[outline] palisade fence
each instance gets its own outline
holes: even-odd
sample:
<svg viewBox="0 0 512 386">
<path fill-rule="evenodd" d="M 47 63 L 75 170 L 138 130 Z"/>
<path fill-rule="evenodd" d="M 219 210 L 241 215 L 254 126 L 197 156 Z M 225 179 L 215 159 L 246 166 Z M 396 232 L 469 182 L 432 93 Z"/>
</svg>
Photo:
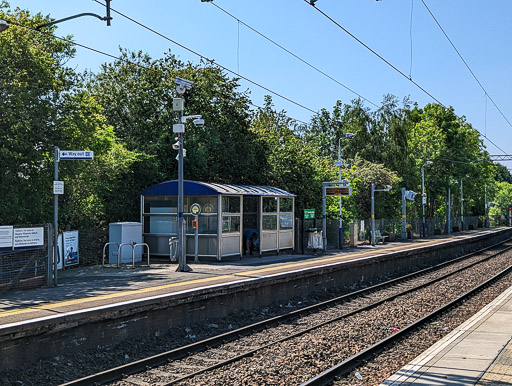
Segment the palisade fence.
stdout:
<svg viewBox="0 0 512 386">
<path fill-rule="evenodd" d="M 402 219 L 375 219 L 375 229 L 381 232 L 382 235 L 388 236 L 388 241 L 400 240 L 402 236 Z M 427 237 L 447 234 L 447 222 L 446 218 L 435 218 L 433 219 L 425 219 L 425 232 Z M 327 247 L 331 249 L 336 249 L 339 245 L 339 220 L 335 219 L 327 219 Z M 308 249 L 308 239 L 311 231 L 321 232 L 322 224 L 322 219 L 315 220 L 304 220 L 302 232 L 304 241 L 299 247 L 303 246 L 303 250 Z M 420 238 L 422 233 L 423 223 L 422 218 L 416 219 L 410 219 L 408 218 L 406 222 L 406 230 L 408 238 Z M 371 219 L 351 221 L 358 224 L 358 239 L 359 243 L 369 242 L 371 233 Z M 486 227 L 484 216 L 464 216 L 464 231 Z M 500 216 L 489 216 L 489 227 L 496 227 L 509 225 L 509 218 Z M 461 226 L 461 217 L 451 217 L 451 233 L 460 232 Z M 346 247 L 348 244 L 350 222 L 343 221 L 344 233 L 344 241 Z"/>
<path fill-rule="evenodd" d="M 0 249 L 0 292 L 18 289 L 23 289 L 34 288 L 49 285 L 52 277 L 51 256 L 53 226 L 50 224 L 35 226 L 13 226 L 14 230 L 21 228 L 43 228 L 43 245 L 34 247 L 6 248 Z"/>
</svg>

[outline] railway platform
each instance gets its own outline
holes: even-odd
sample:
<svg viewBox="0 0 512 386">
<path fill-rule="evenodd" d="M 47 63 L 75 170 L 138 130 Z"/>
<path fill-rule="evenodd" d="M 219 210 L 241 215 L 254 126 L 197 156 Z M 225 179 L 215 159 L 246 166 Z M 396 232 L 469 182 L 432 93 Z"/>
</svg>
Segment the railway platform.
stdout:
<svg viewBox="0 0 512 386">
<path fill-rule="evenodd" d="M 382 386 L 459 385 L 512 385 L 512 287 L 509 287 L 506 291 L 468 320 L 462 324 L 380 385 Z"/>
<path fill-rule="evenodd" d="M 177 264 L 172 264 L 162 259 L 150 266 L 121 266 L 89 266 L 79 267 L 59 272 L 58 286 L 7 292 L 0 297 L 0 327 L 9 324 L 59 315 L 68 312 L 74 312 L 87 308 L 100 307 L 155 296 L 174 293 L 248 279 L 254 279 L 319 266 L 371 258 L 400 251 L 411 251 L 441 244 L 454 240 L 470 239 L 476 235 L 492 232 L 493 231 L 470 231 L 446 237 L 440 237 L 381 243 L 376 245 L 363 244 L 355 248 L 346 248 L 342 250 L 317 251 L 312 253 L 300 255 L 294 254 L 283 254 L 272 256 L 245 256 L 242 260 L 234 259 L 220 262 L 188 263 L 192 272 L 176 272 Z"/>
<path fill-rule="evenodd" d="M 497 228 L 460 233 L 447 237 L 391 242 L 374 246 L 369 245 L 306 255 L 281 254 L 277 256 L 250 257 L 239 260 L 193 264 L 189 262 L 192 272 L 176 272 L 177 265 L 168 262 L 136 267 L 81 267 L 62 272 L 57 287 L 3 293 L 0 299 L 0 351 L 4 357 L 0 364 L 0 370 L 15 367 L 22 363 L 29 363 L 35 358 L 52 357 L 66 352 L 93 349 L 99 345 L 109 345 L 139 334 L 154 335 L 173 327 L 183 326 L 192 321 L 197 323 L 214 318 L 223 318 L 234 312 L 268 306 L 274 302 L 286 301 L 296 296 L 303 297 L 314 292 L 368 283 L 403 270 L 412 270 L 432 262 L 440 262 L 452 255 L 460 255 L 512 237 L 512 228 Z"/>
</svg>

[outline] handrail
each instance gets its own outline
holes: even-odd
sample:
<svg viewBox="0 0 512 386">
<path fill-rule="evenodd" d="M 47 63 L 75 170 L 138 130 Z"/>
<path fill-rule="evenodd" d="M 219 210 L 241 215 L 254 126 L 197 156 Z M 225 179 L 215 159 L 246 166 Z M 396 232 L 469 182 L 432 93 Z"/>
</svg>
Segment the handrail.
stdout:
<svg viewBox="0 0 512 386">
<path fill-rule="evenodd" d="M 134 265 L 134 249 L 133 247 L 134 243 L 120 243 L 118 249 L 118 253 L 117 266 L 120 267 L 120 259 L 121 255 L 120 253 L 123 246 L 131 246 L 132 248 L 132 253 L 133 267 Z"/>
<path fill-rule="evenodd" d="M 114 244 L 118 246 L 118 250 L 119 248 L 119 243 L 115 242 L 109 242 L 105 244 L 103 248 L 103 254 L 102 267 L 106 266 L 105 265 L 105 261 L 106 251 L 107 246 Z"/>
<path fill-rule="evenodd" d="M 142 248 L 142 255 L 144 251 L 144 246 L 146 246 L 147 250 L 147 256 L 148 260 L 147 265 L 149 268 L 150 264 L 150 252 L 149 245 L 146 243 L 138 243 L 133 245 L 133 267 L 135 266 L 135 249 L 137 246 L 141 246 Z"/>
</svg>

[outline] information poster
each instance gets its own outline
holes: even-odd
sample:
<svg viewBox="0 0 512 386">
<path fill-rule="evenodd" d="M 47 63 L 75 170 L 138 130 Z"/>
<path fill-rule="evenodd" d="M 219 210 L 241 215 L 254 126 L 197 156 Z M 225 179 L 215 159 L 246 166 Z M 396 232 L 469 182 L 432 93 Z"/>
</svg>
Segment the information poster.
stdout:
<svg viewBox="0 0 512 386">
<path fill-rule="evenodd" d="M 29 228 L 18 228 L 14 229 L 14 247 L 19 249 L 24 248 L 35 248 L 44 246 L 44 231 L 43 227 L 33 227 Z"/>
<path fill-rule="evenodd" d="M 63 237 L 64 257 L 63 261 L 64 263 L 64 267 L 75 265 L 79 263 L 78 235 L 78 231 L 67 231 L 63 233 Z"/>
<path fill-rule="evenodd" d="M 12 249 L 13 245 L 13 226 L 0 226 L 0 249 Z"/>
</svg>

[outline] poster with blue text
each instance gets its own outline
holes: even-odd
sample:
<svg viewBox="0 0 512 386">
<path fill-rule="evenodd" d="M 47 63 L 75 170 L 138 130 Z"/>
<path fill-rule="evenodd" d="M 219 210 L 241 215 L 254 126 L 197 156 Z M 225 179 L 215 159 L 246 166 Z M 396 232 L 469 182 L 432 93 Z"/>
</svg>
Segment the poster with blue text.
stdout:
<svg viewBox="0 0 512 386">
<path fill-rule="evenodd" d="M 79 231 L 64 231 L 63 234 L 64 266 L 66 267 L 79 264 L 78 232 Z"/>
</svg>

